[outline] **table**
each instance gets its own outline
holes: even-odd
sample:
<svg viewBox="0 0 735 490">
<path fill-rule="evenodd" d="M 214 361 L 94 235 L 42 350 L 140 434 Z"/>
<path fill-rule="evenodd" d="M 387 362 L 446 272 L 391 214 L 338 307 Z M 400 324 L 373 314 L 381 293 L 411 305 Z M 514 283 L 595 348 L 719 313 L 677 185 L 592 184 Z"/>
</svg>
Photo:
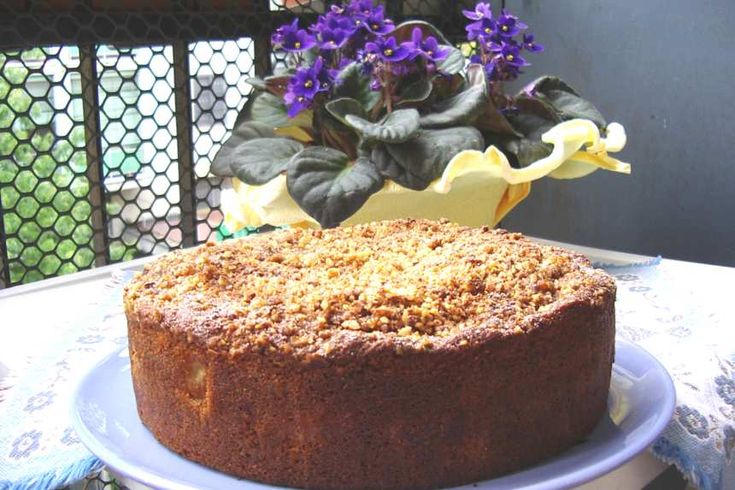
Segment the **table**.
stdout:
<svg viewBox="0 0 735 490">
<path fill-rule="evenodd" d="M 694 484 L 702 488 L 735 488 L 735 334 L 729 313 L 735 269 L 627 254 L 566 244 L 560 244 L 588 255 L 594 263 L 603 264 L 618 281 L 617 324 L 619 336 L 637 343 L 659 358 L 675 379 L 678 396 L 676 415 L 662 437 L 651 449 L 615 471 L 580 488 L 588 490 L 643 487 L 674 462 Z M 121 310 L 119 278 L 121 271 L 138 269 L 151 258 L 146 258 L 0 291 L 0 480 L 0 488 L 10 487 L 8 481 L 49 466 L 49 462 L 68 469 L 64 472 L 47 472 L 34 484 L 70 484 L 100 466 L 78 442 L 66 419 L 70 397 L 69 386 L 95 362 L 128 342 Z M 19 418 L 12 410 L 23 412 Z"/>
</svg>

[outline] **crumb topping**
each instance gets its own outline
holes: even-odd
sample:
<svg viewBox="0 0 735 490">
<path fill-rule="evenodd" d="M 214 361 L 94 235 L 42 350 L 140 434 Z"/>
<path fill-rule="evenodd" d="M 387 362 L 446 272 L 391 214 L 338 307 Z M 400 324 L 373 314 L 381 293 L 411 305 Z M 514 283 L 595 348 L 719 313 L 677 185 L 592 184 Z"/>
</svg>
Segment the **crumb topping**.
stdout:
<svg viewBox="0 0 735 490">
<path fill-rule="evenodd" d="M 187 335 L 203 338 L 211 345 L 234 352 L 258 349 L 289 353 L 299 351 L 327 355 L 347 340 L 365 342 L 390 340 L 398 348 L 431 349 L 434 344 L 454 338 L 460 347 L 468 344 L 472 331 L 491 330 L 504 334 L 521 333 L 532 325 L 529 319 L 571 296 L 599 298 L 615 289 L 611 277 L 592 268 L 586 259 L 575 253 L 530 242 L 518 233 L 422 220 L 398 220 L 326 230 L 285 230 L 172 253 L 147 265 L 126 288 L 125 302 L 127 314 L 153 315 L 164 327 L 188 329 Z"/>
</svg>

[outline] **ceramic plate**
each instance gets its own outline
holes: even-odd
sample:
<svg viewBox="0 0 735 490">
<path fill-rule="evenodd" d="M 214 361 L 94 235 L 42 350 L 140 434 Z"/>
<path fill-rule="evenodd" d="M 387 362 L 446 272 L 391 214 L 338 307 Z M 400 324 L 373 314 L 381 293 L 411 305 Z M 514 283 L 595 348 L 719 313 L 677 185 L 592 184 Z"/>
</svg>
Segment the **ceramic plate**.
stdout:
<svg viewBox="0 0 735 490">
<path fill-rule="evenodd" d="M 666 371 L 650 354 L 631 343 L 618 341 L 608 404 L 608 413 L 586 440 L 560 455 L 525 470 L 502 477 L 472 484 L 460 488 L 505 489 L 533 488 L 538 489 L 557 489 L 578 485 L 608 473 L 643 451 L 667 425 L 674 407 L 675 393 L 672 382 Z M 229 476 L 185 459 L 162 446 L 142 424 L 136 410 L 127 349 L 102 361 L 83 378 L 73 398 L 72 413 L 73 424 L 83 444 L 114 471 L 149 486 L 164 489 L 265 489 L 271 486 Z"/>
</svg>

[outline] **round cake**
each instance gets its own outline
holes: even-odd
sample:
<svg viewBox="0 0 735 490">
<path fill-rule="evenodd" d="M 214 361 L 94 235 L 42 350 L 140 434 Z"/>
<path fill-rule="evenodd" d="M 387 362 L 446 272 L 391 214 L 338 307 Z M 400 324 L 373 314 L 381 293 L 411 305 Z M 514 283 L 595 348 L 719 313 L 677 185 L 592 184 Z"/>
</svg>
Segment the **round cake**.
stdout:
<svg viewBox="0 0 735 490">
<path fill-rule="evenodd" d="M 437 488 L 482 480 L 519 469 L 556 454 L 583 440 L 605 413 L 613 359 L 615 286 L 613 279 L 576 253 L 534 243 L 516 233 L 421 220 L 400 220 L 326 230 L 284 230 L 168 254 L 147 265 L 127 286 L 124 297 L 134 389 L 140 418 L 162 444 L 187 458 L 239 477 L 293 487 L 331 489 Z"/>
</svg>

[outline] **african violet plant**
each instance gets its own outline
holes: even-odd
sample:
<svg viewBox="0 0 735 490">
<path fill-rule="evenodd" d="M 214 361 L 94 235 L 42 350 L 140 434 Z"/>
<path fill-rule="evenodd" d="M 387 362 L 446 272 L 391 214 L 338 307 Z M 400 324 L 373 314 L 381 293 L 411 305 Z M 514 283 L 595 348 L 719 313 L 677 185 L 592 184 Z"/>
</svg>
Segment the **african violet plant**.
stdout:
<svg viewBox="0 0 735 490">
<path fill-rule="evenodd" d="M 503 92 L 503 83 L 517 78 L 527 64 L 525 54 L 543 51 L 523 22 L 506 10 L 495 17 L 488 3 L 478 3 L 473 11 L 464 11 L 468 43 L 474 53 L 468 59 L 432 25 L 418 20 L 395 25 L 385 14 L 384 7 L 369 0 L 352 0 L 347 4 L 333 6 L 307 29 L 301 28 L 298 19 L 277 29 L 272 36 L 273 48 L 287 52 L 288 69 L 263 79 L 248 79 L 255 90 L 240 114 L 231 138 L 225 143 L 213 162 L 212 173 L 236 178 L 250 185 L 262 185 L 285 172 L 288 192 L 295 202 L 323 227 L 333 227 L 352 215 L 389 180 L 411 190 L 422 190 L 440 176 L 453 156 L 464 150 L 483 150 L 490 145 L 498 146 L 517 168 L 549 155 L 553 147 L 541 140 L 541 135 L 562 121 L 578 118 L 590 119 L 603 131 L 607 123 L 595 107 L 559 78 L 541 77 L 513 96 Z"/>
</svg>

